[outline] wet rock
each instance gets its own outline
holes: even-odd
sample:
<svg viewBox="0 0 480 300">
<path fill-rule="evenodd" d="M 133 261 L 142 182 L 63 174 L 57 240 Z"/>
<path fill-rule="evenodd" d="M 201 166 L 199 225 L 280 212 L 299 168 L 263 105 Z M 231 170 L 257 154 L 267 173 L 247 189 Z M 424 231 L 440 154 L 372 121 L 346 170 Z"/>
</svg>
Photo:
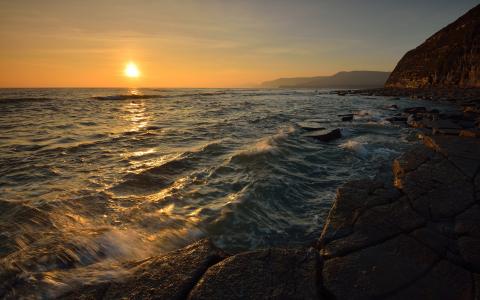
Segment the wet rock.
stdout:
<svg viewBox="0 0 480 300">
<path fill-rule="evenodd" d="M 420 278 L 437 263 L 439 257 L 427 247 L 418 242 L 414 239 L 403 234 L 373 246 L 368 247 L 344 256 L 332 258 L 328 260 L 324 263 L 323 274 L 324 285 L 326 289 L 338 299 L 382 299 L 386 296 L 397 291 Z"/>
<path fill-rule="evenodd" d="M 422 145 L 414 146 L 410 151 L 408 151 L 403 154 L 398 158 L 394 160 L 393 164 L 394 186 L 402 190 L 404 179 L 406 174 L 416 169 L 421 165 L 435 156 L 435 153 Z"/>
<path fill-rule="evenodd" d="M 379 181 L 363 180 L 359 180 L 349 182 L 338 188 L 336 198 L 323 229 L 319 242 L 320 248 L 326 245 L 331 241 L 345 237 L 352 233 L 354 224 L 359 215 L 365 210 L 373 206 L 389 203 L 398 199 L 399 195 L 397 191 L 384 188 L 385 184 Z"/>
<path fill-rule="evenodd" d="M 333 140 L 338 139 L 342 137 L 342 134 L 340 129 L 335 129 L 331 131 L 327 131 L 317 132 L 316 135 L 312 135 L 309 137 L 311 137 L 324 142 L 328 142 Z"/>
<path fill-rule="evenodd" d="M 319 270 L 321 265 L 319 256 L 314 249 L 270 249 L 243 253 L 230 257 L 211 267 L 207 271 L 189 295 L 188 299 L 237 299 L 241 300 L 246 299 L 322 299 Z"/>
<path fill-rule="evenodd" d="M 404 113 L 412 114 L 421 113 L 427 112 L 427 109 L 424 107 L 412 107 L 404 109 Z"/>
<path fill-rule="evenodd" d="M 480 137 L 480 129 L 471 129 L 467 130 L 461 130 L 459 134 L 462 137 L 467 137 L 476 138 Z"/>
<path fill-rule="evenodd" d="M 480 168 L 480 161 L 478 158 L 478 153 L 480 153 L 480 139 L 475 139 L 463 137 L 443 136 L 424 136 L 423 141 L 426 146 L 439 153 L 448 159 L 448 161 L 455 165 L 460 171 L 468 177 L 473 179 L 473 178 Z"/>
<path fill-rule="evenodd" d="M 400 289 L 387 297 L 386 299 L 455 299 L 473 299 L 474 289 L 470 273 L 464 269 L 447 261 L 443 260 L 434 266 L 434 268 L 424 276 L 413 282 L 405 288 Z"/>
<path fill-rule="evenodd" d="M 89 291 L 88 295 L 92 295 L 91 299 L 95 299 L 94 295 L 101 295 L 101 299 L 185 299 L 190 291 L 208 268 L 226 257 L 226 254 L 217 248 L 208 240 L 201 240 L 186 247 L 157 257 L 153 257 L 140 263 L 132 269 L 131 275 L 118 282 L 111 282 L 107 287 L 104 283 L 94 286 L 90 286 L 82 287 L 64 296 L 63 299 L 78 299 L 80 294 L 86 296 L 85 289 Z"/>
<path fill-rule="evenodd" d="M 428 222 L 425 227 L 422 227 L 415 230 L 408 234 L 410 236 L 424 245 L 428 247 L 438 255 L 442 257 L 446 256 L 447 252 L 454 247 L 455 240 L 445 235 L 442 231 L 438 229 L 441 225 L 432 222 Z M 457 258 L 456 261 L 462 260 Z"/>
<path fill-rule="evenodd" d="M 467 236 L 463 236 L 458 239 L 458 245 L 460 252 L 461 256 L 471 269 L 476 272 L 480 272 L 480 239 L 472 237 Z"/>
<path fill-rule="evenodd" d="M 468 210 L 459 215 L 455 219 L 455 231 L 458 236 L 468 236 L 475 237 L 480 239 L 480 205 L 477 204 L 473 206 Z"/>
<path fill-rule="evenodd" d="M 424 123 L 426 128 L 439 129 L 461 129 L 461 127 L 459 125 L 448 120 L 425 120 Z"/>
<path fill-rule="evenodd" d="M 468 112 L 464 112 L 460 120 L 474 121 L 478 120 L 478 119 L 480 116 L 478 113 Z"/>
<path fill-rule="evenodd" d="M 353 114 L 348 116 L 344 116 L 340 119 L 343 121 L 352 121 L 353 119 Z"/>
<path fill-rule="evenodd" d="M 324 130 L 325 128 L 326 127 L 322 127 L 320 124 L 313 122 L 300 122 L 298 123 L 297 123 L 303 130 L 308 131 L 313 131 Z"/>
<path fill-rule="evenodd" d="M 469 112 L 480 113 L 480 102 L 478 103 L 466 103 L 462 105 L 463 107 L 463 111 L 465 112 Z"/>
<path fill-rule="evenodd" d="M 449 129 L 437 128 L 433 128 L 432 133 L 435 135 L 448 135 L 459 136 L 459 135 L 461 131 L 460 129 Z"/>
<path fill-rule="evenodd" d="M 397 116 L 393 116 L 395 117 L 386 118 L 387 121 L 392 122 L 399 122 L 403 123 L 407 122 L 407 117 Z"/>
<path fill-rule="evenodd" d="M 475 127 L 476 126 L 475 121 L 464 120 L 460 120 L 458 123 L 462 128 L 466 129 L 470 129 Z"/>
<path fill-rule="evenodd" d="M 330 257 L 341 256 L 356 250 L 364 248 L 375 244 L 384 240 L 402 233 L 410 231 L 425 224 L 425 219 L 412 210 L 407 200 L 403 199 L 389 204 L 377 206 L 367 209 L 361 214 L 357 218 L 352 228 L 352 233 L 345 237 L 336 239 L 329 243 L 323 246 L 321 252 L 323 257 Z"/>
<path fill-rule="evenodd" d="M 438 132 L 442 131 L 447 133 L 445 134 L 454 134 L 455 131 L 457 136 L 462 128 L 457 124 L 451 121 L 447 120 L 431 120 L 424 118 L 413 118 L 415 119 L 408 121 L 408 125 L 415 128 L 425 128 L 432 129 Z"/>
<path fill-rule="evenodd" d="M 462 211 L 474 202 L 473 193 L 473 187 L 469 182 L 468 178 L 463 174 L 451 163 L 437 154 L 437 155 L 426 163 L 422 164 L 417 168 L 409 172 L 398 170 L 395 179 L 396 184 L 406 195 L 409 198 L 414 209 L 426 217 L 436 219 L 451 217 Z M 402 163 L 396 163 L 397 166 Z"/>
</svg>

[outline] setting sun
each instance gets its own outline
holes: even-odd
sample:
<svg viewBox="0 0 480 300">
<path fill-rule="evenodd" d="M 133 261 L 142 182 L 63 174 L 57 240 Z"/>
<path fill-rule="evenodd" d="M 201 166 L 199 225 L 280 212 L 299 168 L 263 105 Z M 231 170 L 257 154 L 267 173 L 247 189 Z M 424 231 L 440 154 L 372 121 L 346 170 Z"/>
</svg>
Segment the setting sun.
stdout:
<svg viewBox="0 0 480 300">
<path fill-rule="evenodd" d="M 140 72 L 138 68 L 135 63 L 131 62 L 129 62 L 126 66 L 124 70 L 124 74 L 126 77 L 133 78 L 137 78 L 140 76 Z"/>
</svg>

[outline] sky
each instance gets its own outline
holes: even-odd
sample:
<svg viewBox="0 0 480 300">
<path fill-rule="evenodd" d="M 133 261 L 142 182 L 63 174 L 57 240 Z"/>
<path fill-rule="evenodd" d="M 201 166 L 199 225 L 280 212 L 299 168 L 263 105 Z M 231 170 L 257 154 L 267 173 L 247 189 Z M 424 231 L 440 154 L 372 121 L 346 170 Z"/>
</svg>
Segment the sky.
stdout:
<svg viewBox="0 0 480 300">
<path fill-rule="evenodd" d="M 85 0 L 80 1 L 60 0 L 0 0 L 0 87 L 242 87 L 281 77 L 291 77 L 331 75 L 339 71 L 364 70 L 391 71 L 405 52 L 417 46 L 434 33 L 455 20 L 479 2 L 467 0 L 265 0 Z M 128 62 L 134 62 L 141 73 L 137 79 L 124 76 L 124 69 Z"/>
</svg>

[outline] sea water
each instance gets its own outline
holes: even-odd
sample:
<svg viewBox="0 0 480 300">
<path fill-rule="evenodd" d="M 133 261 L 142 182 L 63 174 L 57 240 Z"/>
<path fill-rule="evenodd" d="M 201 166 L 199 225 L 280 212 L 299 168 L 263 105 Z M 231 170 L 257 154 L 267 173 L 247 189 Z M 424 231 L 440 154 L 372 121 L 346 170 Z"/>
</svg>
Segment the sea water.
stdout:
<svg viewBox="0 0 480 300">
<path fill-rule="evenodd" d="M 3 281 L 0 291 L 11 294 L 13 289 L 31 287 L 33 292 L 45 296 L 76 284 L 122 276 L 122 263 L 177 249 L 207 236 L 225 250 L 231 252 L 277 246 L 309 245 L 318 239 L 338 186 L 349 180 L 375 176 L 378 169 L 392 160 L 416 141 L 411 130 L 389 123 L 385 119 L 410 106 L 439 107 L 437 103 L 379 97 L 337 96 L 328 90 L 248 89 L 2 89 L 0 95 L 0 275 Z M 311 128 L 341 129 L 343 138 L 330 142 L 322 142 L 312 138 Z M 355 113 L 353 122 L 342 122 L 338 114 Z"/>
</svg>

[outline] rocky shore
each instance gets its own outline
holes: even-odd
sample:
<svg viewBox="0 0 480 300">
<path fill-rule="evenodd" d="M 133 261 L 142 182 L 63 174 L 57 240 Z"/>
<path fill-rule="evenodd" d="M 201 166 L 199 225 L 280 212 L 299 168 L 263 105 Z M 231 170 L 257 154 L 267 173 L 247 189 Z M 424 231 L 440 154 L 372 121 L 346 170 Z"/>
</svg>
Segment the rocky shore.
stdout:
<svg viewBox="0 0 480 300">
<path fill-rule="evenodd" d="M 373 180 L 366 179 L 349 182 L 338 189 L 336 198 L 317 244 L 300 248 L 273 248 L 230 255 L 219 249 L 208 240 L 201 240 L 180 250 L 132 264 L 130 275 L 120 281 L 83 286 L 62 296 L 62 299 L 300 299 L 480 299 L 480 139 L 460 133 L 466 130 L 478 130 L 480 115 L 479 105 L 465 106 L 462 115 L 443 115 L 437 111 L 428 111 L 419 107 L 407 109 L 399 116 L 409 126 L 420 128 L 419 135 L 421 143 L 394 160 L 390 176 L 380 176 Z M 442 119 L 458 126 L 458 134 L 439 132 L 440 126 L 425 126 L 429 122 L 441 122 Z M 460 125 L 467 121 L 474 127 L 465 128 Z"/>
<path fill-rule="evenodd" d="M 331 92 L 342 96 L 351 95 L 374 96 L 391 97 L 395 99 L 401 97 L 406 98 L 439 101 L 448 101 L 452 103 L 460 105 L 466 103 L 474 102 L 480 98 L 480 89 L 476 88 L 424 88 L 416 89 L 381 88 L 373 89 L 339 90 Z"/>
</svg>

